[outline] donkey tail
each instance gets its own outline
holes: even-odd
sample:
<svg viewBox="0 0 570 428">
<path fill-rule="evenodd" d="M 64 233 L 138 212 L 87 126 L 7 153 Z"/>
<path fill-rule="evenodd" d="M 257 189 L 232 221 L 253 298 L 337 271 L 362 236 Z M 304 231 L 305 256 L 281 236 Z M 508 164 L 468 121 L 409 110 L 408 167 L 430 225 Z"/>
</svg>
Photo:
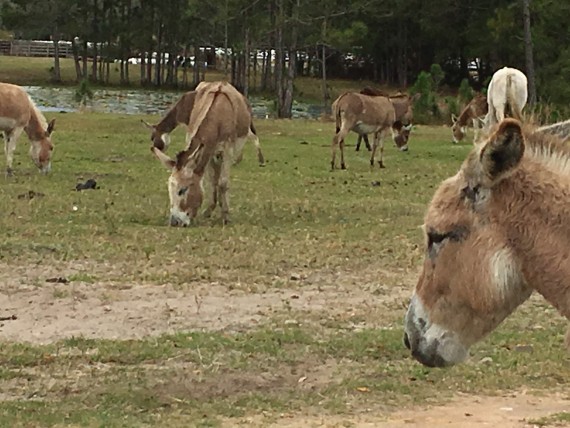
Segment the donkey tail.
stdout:
<svg viewBox="0 0 570 428">
<path fill-rule="evenodd" d="M 340 109 L 338 105 L 342 97 L 338 97 L 333 103 L 331 107 L 335 122 L 336 128 L 336 132 L 337 134 L 340 130 L 341 124 L 341 113 Z"/>
<path fill-rule="evenodd" d="M 512 74 L 508 72 L 506 79 L 506 103 L 505 110 L 508 110 L 510 112 L 511 116 L 520 121 L 522 121 L 522 113 L 520 107 L 517 102 L 516 97 L 515 90 L 514 86 L 512 82 Z"/>
</svg>

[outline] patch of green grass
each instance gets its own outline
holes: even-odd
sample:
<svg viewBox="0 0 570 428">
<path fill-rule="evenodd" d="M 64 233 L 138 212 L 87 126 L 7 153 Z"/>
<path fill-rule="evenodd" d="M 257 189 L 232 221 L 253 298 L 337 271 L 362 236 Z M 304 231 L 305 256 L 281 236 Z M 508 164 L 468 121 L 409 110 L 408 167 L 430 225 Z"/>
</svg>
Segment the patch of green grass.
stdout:
<svg viewBox="0 0 570 428">
<path fill-rule="evenodd" d="M 547 426 L 565 426 L 570 423 L 570 412 L 562 412 L 547 416 L 542 418 L 529 420 L 529 424 L 540 427 Z"/>
<path fill-rule="evenodd" d="M 561 343 L 564 322 L 546 325 L 543 330 L 518 331 L 507 325 L 500 328 L 472 351 L 471 359 L 465 364 L 447 369 L 428 369 L 414 361 L 403 346 L 401 329 L 386 330 L 368 329 L 358 332 L 272 324 L 255 331 L 234 334 L 218 333 L 183 333 L 139 340 L 124 341 L 72 339 L 48 346 L 26 346 L 18 344 L 4 344 L 0 349 L 0 363 L 4 369 L 0 382 L 3 391 L 14 394 L 13 400 L 0 403 L 0 426 L 13 426 L 40 423 L 44 426 L 54 426 L 61 423 L 114 426 L 134 426 L 172 419 L 180 426 L 196 420 L 216 426 L 219 417 L 237 417 L 260 412 L 274 413 L 289 412 L 317 406 L 329 412 L 341 412 L 353 402 L 361 406 L 372 406 L 376 403 L 396 407 L 442 400 L 457 392 L 487 394 L 519 389 L 532 383 L 534 389 L 563 389 L 570 374 L 570 360 Z M 5 382 L 25 375 L 30 380 L 13 392 Z M 532 352 L 517 352 L 514 345 L 526 342 L 532 344 Z M 49 385 L 41 381 L 40 374 L 51 378 Z M 481 362 L 482 358 L 491 356 L 492 362 Z M 39 402 L 27 401 L 33 395 Z"/>
<path fill-rule="evenodd" d="M 388 168 L 369 170 L 368 152 L 354 153 L 354 135 L 349 136 L 346 151 L 348 171 L 330 171 L 330 142 L 335 128 L 331 123 L 298 120 L 293 127 L 289 121 L 260 120 L 256 122 L 267 163 L 265 168 L 258 168 L 252 144 L 245 146 L 245 159 L 231 170 L 230 208 L 233 224 L 222 228 L 219 211 L 209 221 L 200 217 L 198 226 L 182 230 L 167 227 L 168 201 L 166 182 L 169 173 L 150 154 L 147 131 L 140 125 L 140 117 L 97 114 L 47 114 L 57 118 L 57 130 L 53 137 L 55 149 L 51 175 L 44 177 L 38 173 L 28 157 L 25 136 L 19 142 L 15 157 L 16 177 L 4 180 L 0 190 L 0 210 L 8 214 L 0 218 L 0 226 L 5 233 L 0 249 L 0 258 L 14 262 L 45 264 L 78 260 L 84 264 L 113 262 L 110 268 L 96 274 L 83 270 L 80 275 L 103 281 L 146 281 L 181 284 L 199 281 L 266 283 L 268 278 L 288 278 L 291 271 L 377 268 L 384 269 L 411 267 L 418 263 L 420 254 L 416 249 L 422 242 L 419 226 L 427 203 L 437 182 L 455 171 L 471 146 L 451 146 L 448 131 L 420 126 L 412 137 L 409 154 L 398 153 L 387 141 L 385 161 Z M 75 184 L 89 178 L 96 179 L 100 189 L 75 192 Z M 176 129 L 170 155 L 183 147 L 183 129 Z M 45 194 L 31 200 L 17 197 L 31 190 Z"/>
</svg>

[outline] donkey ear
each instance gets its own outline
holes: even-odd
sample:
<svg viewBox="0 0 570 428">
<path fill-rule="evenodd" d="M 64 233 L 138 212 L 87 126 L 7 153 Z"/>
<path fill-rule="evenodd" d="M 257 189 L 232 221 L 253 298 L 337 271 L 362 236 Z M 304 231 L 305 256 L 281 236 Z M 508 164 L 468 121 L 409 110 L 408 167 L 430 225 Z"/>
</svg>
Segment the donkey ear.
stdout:
<svg viewBox="0 0 570 428">
<path fill-rule="evenodd" d="M 452 121 L 455 125 L 455 123 L 457 120 L 458 119 L 456 115 L 452 113 L 451 116 Z"/>
<path fill-rule="evenodd" d="M 48 135 L 51 135 L 54 130 L 55 122 L 56 119 L 54 117 L 48 124 L 47 130 L 46 131 Z"/>
<path fill-rule="evenodd" d="M 160 162 L 170 171 L 176 166 L 176 161 L 172 160 L 169 156 L 165 154 L 160 150 L 153 146 L 152 145 L 151 150 L 151 151 Z"/>
<path fill-rule="evenodd" d="M 141 123 L 147 128 L 153 130 L 155 129 L 155 126 L 150 124 L 142 119 L 141 118 Z"/>
<path fill-rule="evenodd" d="M 480 153 L 480 159 L 483 172 L 491 182 L 490 185 L 494 184 L 503 178 L 519 164 L 524 154 L 525 146 L 520 121 L 508 118 L 502 121 L 497 131 L 490 137 L 489 141 L 485 144 Z"/>
</svg>

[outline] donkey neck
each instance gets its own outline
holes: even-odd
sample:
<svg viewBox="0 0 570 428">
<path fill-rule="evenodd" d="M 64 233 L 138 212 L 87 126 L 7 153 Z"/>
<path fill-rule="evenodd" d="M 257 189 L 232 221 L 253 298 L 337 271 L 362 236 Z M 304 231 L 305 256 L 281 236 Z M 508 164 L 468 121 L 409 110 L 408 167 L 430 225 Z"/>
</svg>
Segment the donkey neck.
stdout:
<svg viewBox="0 0 570 428">
<path fill-rule="evenodd" d="M 178 125 L 178 120 L 177 120 L 179 104 L 177 104 L 170 109 L 162 119 L 156 126 L 156 130 L 162 133 L 169 133 L 173 131 Z"/>
<path fill-rule="evenodd" d="M 470 102 L 463 110 L 460 114 L 456 122 L 458 126 L 467 126 L 469 120 L 473 118 L 472 107 L 471 103 Z"/>
<path fill-rule="evenodd" d="M 31 111 L 30 119 L 27 125 L 25 126 L 24 130 L 28 137 L 32 141 L 38 141 L 44 139 L 46 134 L 46 129 L 44 122 L 38 116 L 37 112 L 33 108 Z"/>
<path fill-rule="evenodd" d="M 497 223 L 502 224 L 508 242 L 519 260 L 526 282 L 555 307 L 561 314 L 570 319 L 570 265 L 570 224 L 567 220 L 570 216 L 570 179 L 546 168 L 537 161 L 528 160 L 515 174 L 498 185 L 496 195 L 491 202 L 493 206 L 492 211 Z"/>
</svg>

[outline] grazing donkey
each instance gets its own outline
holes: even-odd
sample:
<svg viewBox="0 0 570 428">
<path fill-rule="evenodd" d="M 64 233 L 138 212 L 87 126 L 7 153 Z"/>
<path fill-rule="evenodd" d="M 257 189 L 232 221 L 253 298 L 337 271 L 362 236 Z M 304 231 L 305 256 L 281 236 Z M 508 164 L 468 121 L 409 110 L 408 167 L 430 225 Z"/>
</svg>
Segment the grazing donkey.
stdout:
<svg viewBox="0 0 570 428">
<path fill-rule="evenodd" d="M 465 138 L 467 125 L 471 122 L 474 130 L 473 144 L 477 141 L 479 130 L 482 126 L 482 120 L 488 112 L 488 106 L 486 96 L 480 93 L 475 95 L 471 101 L 467 104 L 458 117 L 453 114 L 451 116 L 453 124 L 451 130 L 452 131 L 453 143 L 457 143 Z"/>
<path fill-rule="evenodd" d="M 179 125 L 183 125 L 187 126 L 195 103 L 196 91 L 190 91 L 183 94 L 178 100 L 167 112 L 160 122 L 154 126 L 141 119 L 142 123 L 151 130 L 151 140 L 154 147 L 164 152 L 166 151 L 170 143 L 170 133 Z M 260 166 L 264 166 L 265 162 L 261 149 L 258 137 L 252 140 L 255 145 Z M 252 120 L 250 127 L 253 134 L 256 135 L 256 131 Z M 251 115 L 251 107 L 246 100 L 250 113 Z M 239 162 L 241 159 L 241 154 L 236 161 Z"/>
<path fill-rule="evenodd" d="M 13 157 L 17 141 L 22 132 L 26 133 L 31 143 L 30 154 L 32 160 L 42 173 L 48 173 L 51 168 L 51 158 L 54 147 L 50 138 L 54 129 L 55 118 L 48 123 L 27 93 L 19 86 L 0 82 L 0 129 L 3 133 L 5 141 L 6 175 L 13 175 Z"/>
<path fill-rule="evenodd" d="M 251 113 L 244 97 L 228 82 L 202 82 L 197 86 L 194 106 L 189 119 L 187 134 L 188 147 L 179 153 L 174 160 L 156 147 L 151 147 L 152 152 L 171 173 L 168 182 L 170 205 L 170 226 L 189 226 L 196 216 L 203 200 L 203 184 L 205 175 L 210 198 L 204 214 L 208 218 L 219 202 L 221 208 L 223 224 L 229 223 L 229 203 L 228 196 L 230 167 L 234 158 L 240 154 L 246 141 L 257 138 L 251 129 Z"/>
<path fill-rule="evenodd" d="M 389 98 L 393 105 L 395 110 L 395 121 L 393 128 L 400 134 L 404 133 L 409 135 L 412 129 L 413 115 L 413 103 L 419 98 L 420 94 L 417 94 L 412 97 L 406 94 L 397 93 L 399 94 L 390 95 L 379 90 L 367 86 L 360 91 L 359 94 L 374 96 L 384 96 Z M 364 140 L 367 150 L 371 152 L 371 146 L 370 146 L 367 134 L 359 134 L 356 145 L 356 151 L 359 151 L 362 140 Z"/>
<path fill-rule="evenodd" d="M 522 120 L 522 111 L 527 101 L 528 94 L 527 83 L 527 79 L 524 73 L 517 69 L 504 67 L 494 73 L 488 87 L 487 94 L 488 111 L 484 121 L 485 127 L 488 130 L 508 116 Z"/>
<path fill-rule="evenodd" d="M 332 104 L 332 108 L 336 124 L 336 132 L 332 144 L 332 152 L 331 169 L 335 169 L 336 148 L 340 145 L 341 169 L 346 169 L 344 158 L 344 140 L 350 131 L 360 134 L 374 133 L 374 141 L 369 165 L 374 166 L 376 148 L 380 145 L 380 157 L 379 164 L 380 168 L 384 168 L 383 160 L 384 140 L 385 133 L 390 129 L 395 143 L 401 151 L 406 151 L 409 134 L 409 130 L 405 130 L 401 127 L 397 128 L 398 134 L 394 136 L 395 110 L 393 105 L 388 97 L 363 95 L 355 92 L 346 92 L 339 96 Z"/>
<path fill-rule="evenodd" d="M 468 355 L 469 348 L 492 331 L 536 290 L 566 318 L 570 319 L 570 225 L 568 221 L 570 202 L 570 146 L 562 140 L 568 136 L 568 125 L 557 127 L 562 139 L 550 127 L 535 128 L 508 117 L 494 127 L 490 135 L 472 150 L 456 175 L 445 180 L 436 191 L 425 215 L 426 252 L 423 267 L 405 318 L 404 343 L 418 361 L 427 366 L 450 366 L 462 362 Z"/>
</svg>

